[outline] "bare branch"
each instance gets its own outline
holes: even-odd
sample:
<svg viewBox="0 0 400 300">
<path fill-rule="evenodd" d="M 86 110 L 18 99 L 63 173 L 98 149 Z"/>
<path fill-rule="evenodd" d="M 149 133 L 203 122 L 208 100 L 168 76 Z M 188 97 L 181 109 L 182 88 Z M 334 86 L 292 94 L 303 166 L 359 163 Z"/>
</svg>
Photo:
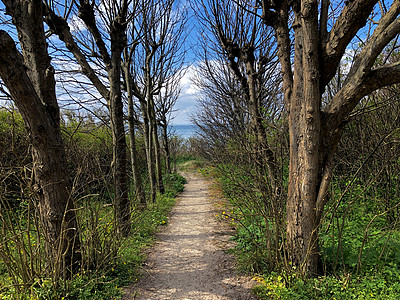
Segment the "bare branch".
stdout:
<svg viewBox="0 0 400 300">
<path fill-rule="evenodd" d="M 57 15 L 48 7 L 45 12 L 46 13 L 45 20 L 49 27 L 54 33 L 58 35 L 60 39 L 64 42 L 68 50 L 72 52 L 82 69 L 82 73 L 87 76 L 99 92 L 105 99 L 109 100 L 109 92 L 105 85 L 101 81 L 87 60 L 86 56 L 82 52 L 82 51 L 74 39 L 70 31 L 70 29 L 67 23 L 64 19 Z"/>
<path fill-rule="evenodd" d="M 329 34 L 326 44 L 322 44 L 322 48 L 323 70 L 321 84 L 321 90 L 325 87 L 333 77 L 349 43 L 354 37 L 360 28 L 364 26 L 367 19 L 378 0 L 361 0 L 357 1 L 349 1 L 342 11 Z"/>
</svg>

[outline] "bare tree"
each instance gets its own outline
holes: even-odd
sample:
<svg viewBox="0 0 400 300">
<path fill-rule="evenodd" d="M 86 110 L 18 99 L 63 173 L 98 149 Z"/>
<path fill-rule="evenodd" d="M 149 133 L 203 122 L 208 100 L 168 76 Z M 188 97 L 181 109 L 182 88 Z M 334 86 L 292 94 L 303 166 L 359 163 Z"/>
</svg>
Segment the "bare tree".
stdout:
<svg viewBox="0 0 400 300">
<path fill-rule="evenodd" d="M 341 3 L 333 11 L 331 7 L 337 5 L 327 0 L 268 1 L 263 0 L 256 2 L 241 1 L 240 5 L 249 9 L 257 4 L 261 5 L 263 22 L 274 29 L 278 47 L 278 55 L 282 69 L 284 100 L 289 119 L 290 149 L 289 184 L 286 210 L 288 251 L 291 264 L 305 274 L 313 275 L 318 273 L 319 259 L 318 232 L 322 213 L 327 202 L 327 194 L 333 170 L 333 158 L 341 136 L 341 130 L 351 112 L 363 97 L 380 88 L 399 82 L 400 64 L 391 62 L 375 68 L 376 59 L 384 49 L 400 32 L 400 1 L 387 2 L 381 7 L 390 7 L 387 11 L 383 9 L 373 17 L 379 18 L 371 28 L 370 34 L 361 36 L 364 40 L 358 53 L 341 87 L 333 96 L 329 102 L 323 105 L 322 96 L 335 74 L 348 46 L 367 22 L 379 0 L 357 0 Z"/>
<path fill-rule="evenodd" d="M 134 103 L 133 78 L 131 72 L 132 54 L 134 53 L 133 49 L 137 46 L 136 40 L 133 40 L 130 46 L 124 49 L 124 57 L 122 67 L 123 72 L 128 105 L 128 121 L 129 129 L 130 145 L 131 165 L 135 188 L 139 201 L 139 206 L 145 207 L 147 203 L 145 193 L 141 176 L 139 172 L 138 154 L 136 144 L 136 126 L 139 122 L 139 118 L 136 115 Z M 135 35 L 136 31 L 133 25 L 131 36 L 132 39 Z"/>
<path fill-rule="evenodd" d="M 163 144 L 165 156 L 166 171 L 168 175 L 171 174 L 171 158 L 169 142 L 169 133 L 168 127 L 170 123 L 170 119 L 173 108 L 180 94 L 181 90 L 180 82 L 185 72 L 178 72 L 176 75 L 169 78 L 168 82 L 166 82 L 164 87 L 156 97 L 157 97 L 155 105 L 156 105 L 156 116 L 160 127 L 162 132 Z"/>
<path fill-rule="evenodd" d="M 145 138 L 147 158 L 151 195 L 151 199 L 155 200 L 156 184 L 159 192 L 164 193 L 163 179 L 162 176 L 160 143 L 158 136 L 156 109 L 156 97 L 172 77 L 182 68 L 184 61 L 184 52 L 182 48 L 184 36 L 184 27 L 186 20 L 185 11 L 174 7 L 178 4 L 173 0 L 159 1 L 150 0 L 142 10 L 142 16 L 140 20 L 143 34 L 138 46 L 133 48 L 134 53 L 129 55 L 133 57 L 131 73 L 135 75 L 132 82 L 133 92 L 135 96 L 139 101 L 142 113 L 144 134 Z"/>
<path fill-rule="evenodd" d="M 79 267 L 81 258 L 80 252 L 80 241 L 78 233 L 73 200 L 71 196 L 71 191 L 63 143 L 60 128 L 60 113 L 57 101 L 55 89 L 54 69 L 50 63 L 43 23 L 42 0 L 16 1 L 3 0 L 3 2 L 18 32 L 18 36 L 23 54 L 18 51 L 12 38 L 4 31 L 0 31 L 0 74 L 23 118 L 29 133 L 33 147 L 34 176 L 37 186 L 36 193 L 39 198 L 39 211 L 47 237 L 49 260 L 48 262 L 55 274 L 61 268 L 61 276 L 68 277 Z"/>
<path fill-rule="evenodd" d="M 211 57 L 205 53 L 203 62 L 198 65 L 196 74 L 192 79 L 194 83 L 201 92 L 198 98 L 196 115 L 192 117 L 192 120 L 200 130 L 199 134 L 206 142 L 204 146 L 207 144 L 216 149 L 223 150 L 230 140 L 236 141 L 241 144 L 241 138 L 246 135 L 251 134 L 250 125 L 250 119 L 248 107 L 248 102 L 238 79 L 231 71 L 228 64 L 226 62 L 225 58 Z M 210 157 L 219 157 L 216 153 L 212 152 Z"/>
<path fill-rule="evenodd" d="M 265 92 L 266 80 L 270 83 L 275 79 L 276 83 L 269 86 L 278 86 L 279 78 L 273 78 L 277 71 L 277 60 L 274 52 L 273 43 L 273 32 L 263 25 L 261 19 L 255 14 L 247 10 L 231 1 L 221 1 L 209 0 L 202 3 L 204 14 L 201 19 L 217 41 L 217 49 L 225 58 L 231 70 L 241 85 L 248 102 L 248 106 L 250 115 L 252 128 L 258 142 L 257 156 L 256 159 L 259 163 L 259 169 L 263 170 L 266 164 L 268 171 L 268 177 L 274 194 L 277 198 L 280 189 L 277 180 L 277 167 L 273 152 L 267 140 L 267 133 L 263 123 L 265 121 L 263 116 L 261 103 L 264 97 L 268 97 Z M 274 97 L 269 97 L 270 102 L 276 102 L 279 100 Z"/>
<path fill-rule="evenodd" d="M 93 43 L 84 44 L 74 38 L 66 19 L 54 13 L 57 8 L 53 2 L 46 4 L 46 21 L 52 32 L 58 35 L 68 49 L 72 53 L 82 69 L 82 73 L 87 76 L 107 103 L 110 114 L 110 118 L 113 137 L 113 167 L 115 194 L 114 199 L 116 216 L 120 232 L 124 235 L 130 234 L 130 204 L 128 196 L 127 159 L 121 81 L 121 57 L 127 41 L 126 30 L 130 12 L 128 8 L 135 9 L 135 2 L 128 0 L 113 1 L 109 3 L 81 0 L 78 5 L 78 15 L 85 25 Z M 96 62 L 107 70 L 108 88 L 104 83 L 90 59 L 94 57 Z M 90 54 L 83 52 L 87 48 L 92 49 Z M 99 18 L 95 17 L 97 12 Z"/>
<path fill-rule="evenodd" d="M 219 166 L 219 170 L 224 177 L 231 179 L 228 185 L 235 186 L 229 189 L 228 195 L 238 208 L 254 212 L 254 223 L 262 232 L 262 244 L 255 245 L 259 242 L 251 241 L 258 250 L 266 255 L 261 259 L 265 265 L 276 265 L 281 262 L 282 254 L 281 250 L 283 217 L 284 213 L 283 206 L 284 192 L 280 187 L 283 181 L 278 179 L 282 172 L 284 159 L 281 151 L 275 153 L 275 149 L 282 149 L 286 143 L 281 143 L 284 136 L 280 134 L 284 128 L 281 116 L 282 109 L 280 92 L 280 80 L 274 51 L 266 51 L 268 43 L 261 38 L 254 49 L 247 51 L 253 53 L 254 63 L 245 63 L 248 55 L 241 56 L 241 51 L 252 44 L 249 37 L 250 45 L 246 46 L 247 32 L 262 32 L 261 28 L 253 29 L 255 15 L 240 8 L 237 13 L 233 7 L 227 10 L 227 5 L 235 5 L 231 3 L 212 3 L 223 5 L 215 9 L 212 15 L 202 19 L 214 30 L 204 45 L 204 60 L 199 66 L 200 71 L 195 81 L 201 92 L 199 103 L 199 112 L 194 121 L 200 129 L 204 142 L 195 146 Z M 224 40 L 230 40 L 235 50 L 226 50 L 220 36 L 225 36 Z M 253 93 L 249 94 L 249 77 L 253 85 Z M 223 18 L 227 21 L 217 23 L 213 20 Z M 274 156 L 265 156 L 266 151 Z M 265 225 L 257 222 L 262 219 Z M 251 226 L 245 228 L 252 232 Z M 258 26 L 263 26 L 259 19 Z M 240 38 L 242 31 L 245 37 Z M 246 22 L 246 15 L 250 21 Z M 232 14 L 238 18 L 230 17 Z M 271 167 L 274 173 L 270 173 Z M 209 46 L 213 43 L 214 47 Z"/>
</svg>

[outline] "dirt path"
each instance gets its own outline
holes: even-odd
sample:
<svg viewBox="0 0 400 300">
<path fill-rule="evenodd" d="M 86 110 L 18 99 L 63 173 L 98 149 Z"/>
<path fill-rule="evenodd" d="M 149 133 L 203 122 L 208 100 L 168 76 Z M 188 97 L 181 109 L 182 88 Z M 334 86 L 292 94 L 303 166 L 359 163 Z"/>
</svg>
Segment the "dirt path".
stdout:
<svg viewBox="0 0 400 300">
<path fill-rule="evenodd" d="M 158 241 L 148 259 L 148 269 L 143 279 L 137 286 L 132 288 L 140 293 L 136 299 L 199 299 L 203 300 L 214 299 L 255 299 L 249 294 L 252 283 L 250 279 L 239 276 L 234 272 L 232 258 L 224 252 L 231 233 L 216 222 L 212 212 L 214 208 L 208 195 L 208 183 L 198 175 L 186 172 L 182 174 L 187 180 L 184 191 L 178 198 L 177 205 L 173 208 L 169 224 L 158 236 Z M 125 296 L 125 299 L 132 299 L 132 294 Z"/>
</svg>

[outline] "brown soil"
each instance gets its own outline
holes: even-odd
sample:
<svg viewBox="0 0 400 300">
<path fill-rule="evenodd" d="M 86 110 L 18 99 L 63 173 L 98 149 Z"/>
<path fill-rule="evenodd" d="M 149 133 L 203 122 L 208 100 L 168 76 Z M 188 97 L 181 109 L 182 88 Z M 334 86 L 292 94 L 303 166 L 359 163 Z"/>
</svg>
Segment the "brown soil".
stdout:
<svg viewBox="0 0 400 300">
<path fill-rule="evenodd" d="M 254 282 L 248 278 L 237 274 L 234 269 L 234 262 L 232 257 L 226 253 L 226 249 L 231 246 L 229 241 L 232 231 L 221 223 L 215 220 L 215 209 L 209 196 L 209 183 L 199 175 L 188 172 L 181 173 L 187 180 L 184 192 L 177 198 L 177 204 L 173 209 L 169 221 L 169 225 L 158 234 L 158 241 L 149 255 L 145 272 L 142 280 L 130 289 L 123 299 L 200 299 L 204 300 L 215 299 L 256 299 L 251 295 L 250 290 Z"/>
</svg>

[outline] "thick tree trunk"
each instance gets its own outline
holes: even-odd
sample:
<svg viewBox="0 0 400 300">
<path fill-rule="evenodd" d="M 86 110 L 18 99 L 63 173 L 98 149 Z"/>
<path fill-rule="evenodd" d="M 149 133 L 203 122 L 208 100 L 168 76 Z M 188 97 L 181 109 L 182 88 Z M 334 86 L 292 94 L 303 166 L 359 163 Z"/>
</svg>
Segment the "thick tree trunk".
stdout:
<svg viewBox="0 0 400 300">
<path fill-rule="evenodd" d="M 320 110 L 321 98 L 319 86 L 319 71 L 318 40 L 318 26 L 316 14 L 318 13 L 317 1 L 310 1 L 309 6 L 302 7 L 301 14 L 296 14 L 294 79 L 293 92 L 290 103 L 289 125 L 290 143 L 289 186 L 287 205 L 287 236 L 288 248 L 293 265 L 305 274 L 314 275 L 318 273 L 319 252 L 318 243 L 318 223 L 316 217 L 316 205 L 320 180 L 321 126 L 321 117 Z"/>
<path fill-rule="evenodd" d="M 322 94 L 333 77 L 348 46 L 359 30 L 364 26 L 378 0 L 357 0 L 349 2 L 342 8 L 328 33 L 329 1 L 305 0 L 291 2 L 287 1 L 274 2 L 262 0 L 263 18 L 265 24 L 274 27 L 278 44 L 278 54 L 282 70 L 284 97 L 285 106 L 289 116 L 290 150 L 289 183 L 287 205 L 287 245 L 291 264 L 304 274 L 310 276 L 317 274 L 319 262 L 318 233 L 321 218 L 327 200 L 326 196 L 331 179 L 333 167 L 333 158 L 341 136 L 341 127 L 350 113 L 363 97 L 378 89 L 399 82 L 400 67 L 398 63 L 387 64 L 379 67 L 375 67 L 376 59 L 388 44 L 395 39 L 400 31 L 400 24 L 397 19 L 400 14 L 400 2 L 394 1 L 387 12 L 383 14 L 369 39 L 364 44 L 360 53 L 356 56 L 343 85 L 321 112 L 321 102 Z M 292 66 L 289 25 L 293 28 L 295 34 L 294 51 L 294 67 L 292 72 Z M 296 18 L 293 24 L 289 22 L 292 10 Z M 322 5 L 319 12 L 318 1 Z"/>
<path fill-rule="evenodd" d="M 39 198 L 39 210 L 45 233 L 49 258 L 48 263 L 55 276 L 68 277 L 79 268 L 81 258 L 80 249 L 80 241 L 77 226 L 73 200 L 71 196 L 71 190 L 60 127 L 59 109 L 56 98 L 55 89 L 54 70 L 50 63 L 50 59 L 48 55 L 42 20 L 41 1 L 34 1 L 14 2 L 3 1 L 7 7 L 7 12 L 13 16 L 13 21 L 17 28 L 23 56 L 18 52 L 12 39 L 5 31 L 0 31 L 0 74 L 23 118 L 29 133 L 33 147 L 33 170 Z"/>
</svg>

